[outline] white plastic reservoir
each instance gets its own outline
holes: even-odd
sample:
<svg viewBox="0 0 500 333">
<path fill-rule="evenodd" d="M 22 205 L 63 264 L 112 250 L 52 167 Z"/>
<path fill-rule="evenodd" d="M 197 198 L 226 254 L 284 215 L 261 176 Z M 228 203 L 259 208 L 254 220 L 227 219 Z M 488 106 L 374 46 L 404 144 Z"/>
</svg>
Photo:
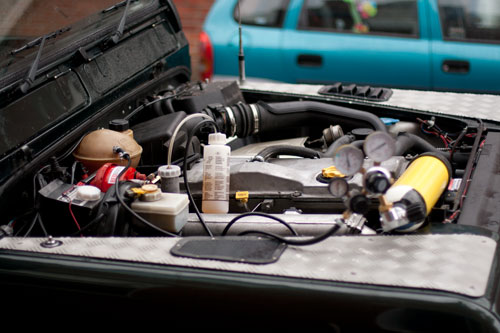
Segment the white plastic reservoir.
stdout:
<svg viewBox="0 0 500 333">
<path fill-rule="evenodd" d="M 179 232 L 187 222 L 188 218 L 188 212 L 189 200 L 187 194 L 169 193 L 161 193 L 161 198 L 156 201 L 134 201 L 131 205 L 132 209 L 144 218 L 161 229 L 171 232 Z"/>
</svg>

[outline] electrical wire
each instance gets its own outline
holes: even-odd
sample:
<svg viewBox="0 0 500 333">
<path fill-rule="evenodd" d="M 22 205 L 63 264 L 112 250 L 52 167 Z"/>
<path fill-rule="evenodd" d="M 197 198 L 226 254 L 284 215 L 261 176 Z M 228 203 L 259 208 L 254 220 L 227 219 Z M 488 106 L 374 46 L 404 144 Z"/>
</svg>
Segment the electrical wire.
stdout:
<svg viewBox="0 0 500 333">
<path fill-rule="evenodd" d="M 162 229 L 151 223 L 138 214 L 129 207 L 121 196 L 119 191 L 119 187 L 120 179 L 131 166 L 131 159 L 129 153 L 123 153 L 122 157 L 127 160 L 127 164 L 123 170 L 119 173 L 116 179 L 114 186 L 116 196 L 121 205 L 131 214 L 138 220 L 149 227 L 165 235 L 172 237 L 180 237 L 175 234 Z"/>
<path fill-rule="evenodd" d="M 89 132 L 86 132 L 85 134 L 81 136 L 79 140 L 67 151 L 61 156 L 56 158 L 56 161 L 59 162 L 60 162 L 69 156 L 78 146 Z"/>
<path fill-rule="evenodd" d="M 76 170 L 76 165 L 81 162 L 76 160 L 73 164 L 71 170 L 71 179 L 70 184 L 73 184 L 74 182 L 74 178 Z"/>
<path fill-rule="evenodd" d="M 248 212 L 239 215 L 231 220 L 226 226 L 223 231 L 222 230 L 221 236 L 225 236 L 233 224 L 237 222 L 239 220 L 245 217 L 250 216 L 259 216 L 274 220 L 282 224 L 290 230 L 294 236 L 299 236 L 298 234 L 288 223 L 281 219 L 275 216 L 268 214 L 260 212 Z"/>
<path fill-rule="evenodd" d="M 31 232 L 37 221 L 38 222 L 39 222 L 41 228 L 46 238 L 47 236 L 48 238 L 48 234 L 45 227 L 40 214 L 41 213 L 37 212 L 31 224 L 30 225 L 28 230 L 23 237 L 24 238 L 26 238 Z"/>
<path fill-rule="evenodd" d="M 186 92 L 190 87 L 191 89 L 191 85 L 187 84 L 189 85 L 184 86 L 182 90 L 178 92 L 176 92 L 167 96 L 164 96 L 153 100 L 153 101 L 142 104 L 131 111 L 128 115 L 124 117 L 125 120 L 129 120 L 131 118 L 138 112 L 145 108 L 162 101 L 171 99 L 176 98 L 180 96 Z"/>
<path fill-rule="evenodd" d="M 37 171 L 33 177 L 33 204 L 35 208 L 36 206 L 37 190 L 36 182 L 36 178 L 46 169 L 50 167 L 50 165 L 45 165 L 45 166 L 41 168 Z"/>
<path fill-rule="evenodd" d="M 72 210 L 72 198 L 67 194 L 70 192 L 73 190 L 74 190 L 75 186 L 71 186 L 71 187 L 62 193 L 62 197 L 66 197 L 68 199 L 69 205 L 69 211 L 72 218 L 78 230 L 81 231 L 81 229 L 80 225 L 77 220 Z"/>
<path fill-rule="evenodd" d="M 24 238 L 26 238 L 31 232 L 34 226 L 35 225 L 39 215 L 39 213 L 37 212 L 33 220 L 28 229 L 28 230 L 23 237 Z"/>
<path fill-rule="evenodd" d="M 467 127 L 465 127 L 462 131 L 458 137 L 455 141 L 451 149 L 450 154 L 450 160 L 452 160 L 454 152 L 455 152 L 460 142 L 466 134 L 467 132 Z"/>
<path fill-rule="evenodd" d="M 190 146 L 193 138 L 197 131 L 201 128 L 207 124 L 211 124 L 214 128 L 217 133 L 218 129 L 217 124 L 211 119 L 209 120 L 204 120 L 197 124 L 191 131 L 188 135 L 188 137 L 183 159 L 183 176 L 185 188 L 190 201 L 194 208 L 196 214 L 200 222 L 207 233 L 211 237 L 213 237 L 213 234 L 208 227 L 193 198 L 190 190 L 189 183 L 187 177 L 187 157 L 188 149 Z"/>
<path fill-rule="evenodd" d="M 45 227 L 42 219 L 41 214 L 38 214 L 38 221 L 43 232 L 46 238 L 47 236 L 48 238 L 48 234 Z"/>
<path fill-rule="evenodd" d="M 105 217 L 105 214 L 101 213 L 79 230 L 70 235 L 72 238 L 72 236 L 83 235 L 82 232 L 88 229 L 96 223 L 100 221 L 101 219 Z"/>
<path fill-rule="evenodd" d="M 81 231 L 81 229 L 80 225 L 77 220 L 72 210 L 72 199 L 70 199 L 68 207 L 69 207 L 69 211 L 76 226 L 79 231 Z"/>
<path fill-rule="evenodd" d="M 286 238 L 280 236 L 269 232 L 254 230 L 248 230 L 243 232 L 237 235 L 241 236 L 249 234 L 261 234 L 275 239 L 279 241 L 289 245 L 300 246 L 305 246 L 315 244 L 320 242 L 335 234 L 340 228 L 340 226 L 337 222 L 333 227 L 323 234 L 321 235 L 304 240 L 298 240 Z"/>
</svg>

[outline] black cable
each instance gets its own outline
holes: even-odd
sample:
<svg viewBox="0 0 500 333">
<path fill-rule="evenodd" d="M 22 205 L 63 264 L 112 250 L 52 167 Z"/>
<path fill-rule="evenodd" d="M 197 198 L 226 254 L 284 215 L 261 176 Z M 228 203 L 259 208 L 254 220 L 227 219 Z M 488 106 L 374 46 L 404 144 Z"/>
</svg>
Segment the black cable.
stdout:
<svg viewBox="0 0 500 333">
<path fill-rule="evenodd" d="M 36 179 L 38 176 L 40 174 L 46 169 L 51 166 L 49 165 L 45 165 L 45 166 L 38 170 L 35 174 L 33 178 L 33 202 L 35 208 L 36 206 L 36 201 L 37 193 L 36 189 L 37 189 L 36 183 Z"/>
<path fill-rule="evenodd" d="M 200 222 L 207 233 L 211 237 L 213 237 L 213 234 L 208 227 L 201 214 L 192 196 L 187 178 L 187 154 L 193 138 L 197 131 L 206 124 L 210 124 L 214 127 L 215 131 L 219 131 L 217 125 L 213 120 L 206 119 L 201 121 L 196 125 L 193 128 L 188 135 L 188 137 L 185 152 L 184 150 L 183 167 L 183 176 L 185 188 L 188 195 L 190 201 L 193 205 L 196 214 Z"/>
<path fill-rule="evenodd" d="M 56 161 L 59 162 L 60 162 L 69 156 L 78 146 L 89 132 L 86 132 L 86 133 L 82 135 L 78 141 L 67 151 L 61 156 L 56 158 Z"/>
<path fill-rule="evenodd" d="M 298 234 L 288 223 L 281 219 L 275 216 L 268 214 L 260 212 L 247 212 L 249 213 L 244 213 L 239 215 L 231 220 L 226 226 L 221 234 L 221 236 L 225 236 L 228 231 L 233 224 L 242 218 L 246 217 L 247 216 L 259 216 L 274 220 L 282 224 L 290 230 L 294 236 L 299 236 Z"/>
<path fill-rule="evenodd" d="M 48 237 L 48 233 L 47 233 L 46 229 L 42 220 L 41 214 L 38 213 L 38 221 L 42 230 L 44 233 L 45 237 Z"/>
<path fill-rule="evenodd" d="M 129 120 L 131 118 L 138 112 L 145 108 L 154 104 L 162 101 L 171 99 L 176 98 L 180 96 L 186 92 L 191 86 L 190 85 L 186 85 L 182 90 L 173 94 L 167 95 L 169 96 L 164 96 L 160 98 L 154 99 L 153 101 L 143 104 L 142 104 L 134 109 L 128 115 L 124 117 L 125 120 Z"/>
<path fill-rule="evenodd" d="M 80 162 L 76 160 L 73 164 L 71 170 L 71 179 L 70 184 L 74 185 L 74 178 L 76 170 L 76 165 Z"/>
<path fill-rule="evenodd" d="M 458 137 L 455 141 L 451 149 L 450 154 L 450 161 L 452 161 L 454 152 L 455 152 L 460 142 L 467 133 L 468 128 L 466 126 L 460 133 Z"/>
<path fill-rule="evenodd" d="M 38 219 L 39 213 L 37 212 L 33 220 L 28 229 L 28 230 L 24 236 L 25 237 L 27 237 L 31 232 Z"/>
<path fill-rule="evenodd" d="M 262 231 L 252 230 L 247 230 L 237 235 L 242 236 L 248 234 L 262 234 L 268 236 L 286 244 L 291 245 L 298 246 L 302 246 L 311 245 L 322 241 L 334 234 L 339 230 L 340 226 L 339 224 L 335 224 L 334 226 L 325 233 L 316 237 L 304 240 L 298 240 L 288 239 L 272 233 Z"/>
<path fill-rule="evenodd" d="M 115 193 L 118 200 L 123 207 L 136 218 L 141 222 L 146 225 L 155 230 L 161 233 L 171 237 L 180 237 L 175 234 L 162 229 L 149 222 L 134 211 L 127 205 L 121 196 L 119 191 L 119 187 L 120 179 L 130 167 L 131 163 L 130 154 L 126 153 L 121 156 L 127 160 L 127 164 L 125 168 L 121 171 L 117 177 L 115 184 Z"/>
</svg>

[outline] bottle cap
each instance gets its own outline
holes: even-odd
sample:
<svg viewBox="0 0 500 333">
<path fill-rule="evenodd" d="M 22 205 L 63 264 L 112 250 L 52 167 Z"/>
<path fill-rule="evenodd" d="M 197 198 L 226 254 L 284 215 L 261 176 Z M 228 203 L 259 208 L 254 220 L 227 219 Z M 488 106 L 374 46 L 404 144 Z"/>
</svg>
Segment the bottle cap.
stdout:
<svg viewBox="0 0 500 333">
<path fill-rule="evenodd" d="M 154 184 L 147 184 L 140 187 L 146 192 L 154 192 L 158 190 L 158 186 Z"/>
<path fill-rule="evenodd" d="M 100 199 L 100 195 L 101 191 L 100 189 L 94 186 L 90 185 L 83 185 L 77 187 L 77 196 L 78 200 L 87 201 L 95 201 Z"/>
<path fill-rule="evenodd" d="M 159 201 L 162 197 L 162 193 L 160 189 L 155 190 L 157 191 L 147 192 L 140 196 L 139 200 L 141 201 L 150 202 Z"/>
<path fill-rule="evenodd" d="M 114 119 L 109 122 L 108 127 L 111 130 L 121 132 L 125 131 L 129 129 L 129 121 L 124 119 Z"/>
<path fill-rule="evenodd" d="M 179 177 L 181 173 L 181 171 L 180 167 L 176 165 L 172 165 L 168 166 L 169 165 L 163 165 L 165 166 L 160 166 L 158 169 L 158 174 L 160 177 L 169 178 Z"/>
<path fill-rule="evenodd" d="M 222 133 L 210 133 L 208 137 L 208 144 L 221 145 L 225 145 L 226 143 L 226 135 Z"/>
</svg>

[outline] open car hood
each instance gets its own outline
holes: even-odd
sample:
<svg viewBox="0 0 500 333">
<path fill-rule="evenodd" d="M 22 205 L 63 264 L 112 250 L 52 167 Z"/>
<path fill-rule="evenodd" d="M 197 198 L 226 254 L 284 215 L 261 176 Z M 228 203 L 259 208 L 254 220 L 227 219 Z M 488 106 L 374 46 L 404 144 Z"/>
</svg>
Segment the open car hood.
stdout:
<svg viewBox="0 0 500 333">
<path fill-rule="evenodd" d="M 500 144 L 498 96 L 400 90 L 338 83 L 330 86 L 240 82 L 191 82 L 188 46 L 175 9 L 170 1 L 131 1 L 122 36 L 112 41 L 127 4 L 81 30 L 74 28 L 50 40 L 30 85 L 21 89 L 37 53 L 33 50 L 11 64 L 2 89 L 0 155 L 0 205 L 3 215 L 0 224 L 0 280 L 4 288 L 2 297 L 12 305 L 7 314 L 21 318 L 27 315 L 18 305 L 44 298 L 51 306 L 36 310 L 41 319 L 56 312 L 62 318 L 71 318 L 75 307 L 89 317 L 106 313 L 141 321 L 167 312 L 178 319 L 174 327 L 216 327 L 207 319 L 221 312 L 229 314 L 224 330 L 247 321 L 250 328 L 264 324 L 279 328 L 398 331 L 499 331 L 500 323 L 498 305 L 499 173 Z"/>
</svg>

